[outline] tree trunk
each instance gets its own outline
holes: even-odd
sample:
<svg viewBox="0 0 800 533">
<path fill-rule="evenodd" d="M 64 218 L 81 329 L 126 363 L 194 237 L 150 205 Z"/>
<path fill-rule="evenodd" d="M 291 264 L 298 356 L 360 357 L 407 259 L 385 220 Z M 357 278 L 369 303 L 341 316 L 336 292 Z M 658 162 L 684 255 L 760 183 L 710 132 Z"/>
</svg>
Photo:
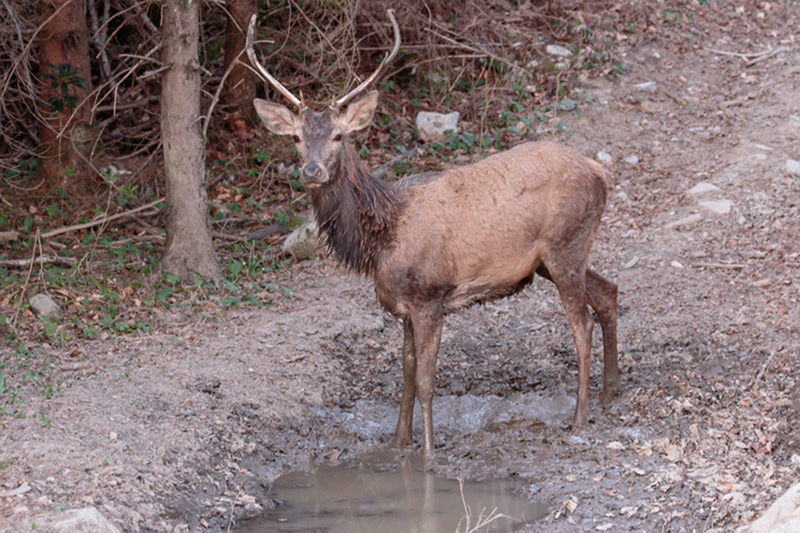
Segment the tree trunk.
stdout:
<svg viewBox="0 0 800 533">
<path fill-rule="evenodd" d="M 41 144 L 41 157 L 38 174 L 42 181 L 42 188 L 49 190 L 60 189 L 66 193 L 75 195 L 84 193 L 89 182 L 89 158 L 95 135 L 90 126 L 89 105 L 84 103 L 85 97 L 91 90 L 91 79 L 88 30 L 86 22 L 85 0 L 39 0 L 39 17 L 41 28 L 39 35 L 39 71 L 41 106 L 40 136 Z"/>
<path fill-rule="evenodd" d="M 167 235 L 166 250 L 161 264 L 162 272 L 175 275 L 185 282 L 199 276 L 216 281 L 220 276 L 219 263 L 212 244 L 205 185 L 204 144 L 201 134 L 200 109 L 199 36 L 200 1 L 193 0 L 165 0 L 163 10 L 163 63 L 170 67 L 164 74 L 162 83 L 161 120 L 166 186 L 167 220 Z"/>
<path fill-rule="evenodd" d="M 236 115 L 246 120 L 251 125 L 255 123 L 255 112 L 252 101 L 256 96 L 256 81 L 252 71 L 240 64 L 233 67 L 226 81 L 226 87 L 223 93 L 223 103 Z M 251 18 L 256 12 L 257 7 L 256 0 L 230 0 L 227 5 L 227 10 L 230 16 L 228 20 L 226 32 L 224 65 L 226 71 L 236 58 L 246 61 L 246 54 L 241 54 L 245 46 L 247 28 Z"/>
</svg>

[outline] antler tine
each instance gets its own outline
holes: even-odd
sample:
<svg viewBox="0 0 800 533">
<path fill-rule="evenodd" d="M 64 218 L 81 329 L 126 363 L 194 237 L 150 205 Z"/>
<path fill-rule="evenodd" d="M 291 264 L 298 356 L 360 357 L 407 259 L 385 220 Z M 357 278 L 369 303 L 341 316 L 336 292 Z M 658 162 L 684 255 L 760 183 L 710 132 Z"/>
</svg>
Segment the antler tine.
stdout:
<svg viewBox="0 0 800 533">
<path fill-rule="evenodd" d="M 250 61 L 264 79 L 268 82 L 294 105 L 299 108 L 304 107 L 300 99 L 295 96 L 267 71 L 267 70 L 258 60 L 254 48 L 254 38 L 257 16 L 253 15 L 250 21 L 246 38 L 246 51 Z"/>
<path fill-rule="evenodd" d="M 397 54 L 399 50 L 401 42 L 400 35 L 400 31 L 392 9 L 388 9 L 387 14 L 393 27 L 394 35 L 394 46 L 389 55 L 383 59 L 373 74 L 365 80 L 349 93 L 338 99 L 332 107 L 337 108 L 343 105 L 360 93 L 376 79 L 385 65 L 392 61 Z"/>
</svg>

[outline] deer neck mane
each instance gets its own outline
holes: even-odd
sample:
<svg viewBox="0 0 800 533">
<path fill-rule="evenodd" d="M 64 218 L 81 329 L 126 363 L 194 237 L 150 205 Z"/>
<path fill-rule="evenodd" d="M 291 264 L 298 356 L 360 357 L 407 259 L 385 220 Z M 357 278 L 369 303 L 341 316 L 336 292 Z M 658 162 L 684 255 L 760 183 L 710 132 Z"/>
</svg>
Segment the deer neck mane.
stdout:
<svg viewBox="0 0 800 533">
<path fill-rule="evenodd" d="M 396 191 L 389 184 L 373 177 L 365 169 L 352 146 L 348 144 L 343 147 L 341 156 L 330 171 L 331 180 L 329 184 L 311 190 L 311 198 L 315 209 L 317 222 L 330 250 L 348 267 L 362 274 L 372 275 L 377 267 L 380 252 L 392 245 L 399 205 Z"/>
</svg>

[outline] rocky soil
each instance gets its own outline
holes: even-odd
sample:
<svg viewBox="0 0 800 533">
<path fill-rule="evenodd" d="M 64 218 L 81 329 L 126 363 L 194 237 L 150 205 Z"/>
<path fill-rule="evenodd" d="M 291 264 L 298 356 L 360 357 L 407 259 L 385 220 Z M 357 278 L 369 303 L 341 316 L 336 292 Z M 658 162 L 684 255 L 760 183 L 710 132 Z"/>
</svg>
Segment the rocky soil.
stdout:
<svg viewBox="0 0 800 533">
<path fill-rule="evenodd" d="M 619 332 L 623 393 L 606 408 L 598 402 L 602 371 L 599 333 L 595 336 L 588 429 L 569 429 L 570 414 L 545 420 L 497 414 L 476 427 L 437 426 L 435 473 L 472 479 L 519 476 L 528 481 L 526 495 L 551 505 L 551 513 L 528 531 L 732 531 L 747 525 L 800 478 L 797 371 L 800 360 L 800 223 L 798 219 L 800 136 L 800 57 L 791 3 L 778 12 L 763 7 L 718 14 L 717 33 L 704 21 L 674 34 L 661 28 L 634 45 L 621 38 L 617 53 L 627 69 L 620 79 L 586 79 L 578 109 L 542 126 L 537 138 L 560 140 L 605 163 L 612 186 L 604 220 L 592 257 L 592 267 L 620 285 Z M 66 345 L 41 344 L 38 357 L 55 368 L 62 386 L 51 399 L 29 393 L 20 419 L 7 410 L 0 421 L 0 531 L 27 531 L 66 509 L 92 507 L 123 531 L 220 531 L 273 505 L 266 492 L 269 482 L 285 471 L 336 461 L 387 446 L 390 433 L 367 434 L 351 421 L 367 406 L 381 405 L 395 413 L 402 383 L 400 363 L 401 328 L 376 304 L 370 282 L 339 270 L 331 259 L 300 263 L 275 282 L 294 293 L 266 309 L 186 316 L 164 313 L 157 333 Z M 572 398 L 578 377 L 570 328 L 552 285 L 540 279 L 518 296 L 448 316 L 436 374 L 439 399 L 499 397 L 522 401 L 522 393 L 547 399 Z M 757 52 L 783 49 L 754 63 Z M 12 356 L 10 347 L 1 347 L 3 360 Z"/>
</svg>

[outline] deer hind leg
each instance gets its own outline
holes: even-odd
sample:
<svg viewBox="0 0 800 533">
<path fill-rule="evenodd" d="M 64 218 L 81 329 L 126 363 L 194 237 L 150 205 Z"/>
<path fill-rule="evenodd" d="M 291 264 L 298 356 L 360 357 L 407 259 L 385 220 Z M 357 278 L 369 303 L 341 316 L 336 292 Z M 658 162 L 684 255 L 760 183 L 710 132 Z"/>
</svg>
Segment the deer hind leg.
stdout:
<svg viewBox="0 0 800 533">
<path fill-rule="evenodd" d="M 601 399 L 603 403 L 610 402 L 621 389 L 619 378 L 617 343 L 617 285 L 610 282 L 592 270 L 586 269 L 586 298 L 589 305 L 597 313 L 601 326 L 604 350 L 604 387 Z M 553 280 L 546 266 L 542 264 L 537 268 L 536 273 L 552 282 Z"/>
<path fill-rule="evenodd" d="M 586 292 L 589 305 L 594 309 L 598 316 L 601 325 L 604 350 L 604 384 L 602 398 L 603 403 L 610 402 L 621 389 L 619 375 L 617 345 L 617 285 L 608 281 L 592 270 L 588 268 L 586 278 Z"/>
<path fill-rule="evenodd" d="M 400 412 L 394 437 L 391 446 L 397 448 L 404 448 L 412 443 L 412 432 L 413 410 L 416 392 L 416 375 L 417 363 L 414 345 L 414 336 L 412 323 L 410 318 L 406 318 L 402 321 L 404 326 L 403 357 L 403 389 L 400 408 Z"/>
<path fill-rule="evenodd" d="M 587 306 L 585 267 L 575 268 L 576 264 L 581 265 L 582 261 L 573 261 L 565 257 L 557 261 L 548 262 L 546 267 L 541 265 L 536 272 L 552 281 L 556 286 L 572 328 L 578 359 L 578 373 L 579 377 L 577 402 L 573 423 L 574 427 L 582 427 L 588 424 L 588 410 L 587 406 L 589 373 L 591 358 L 591 340 L 593 325 Z"/>
<path fill-rule="evenodd" d="M 417 369 L 415 379 L 416 394 L 421 407 L 423 432 L 423 455 L 427 458 L 432 455 L 434 447 L 432 409 L 432 402 L 434 390 L 434 371 L 441 338 L 443 319 L 443 306 L 441 300 L 435 300 L 412 306 L 410 311 L 413 327 L 414 348 L 417 358 Z"/>
</svg>

